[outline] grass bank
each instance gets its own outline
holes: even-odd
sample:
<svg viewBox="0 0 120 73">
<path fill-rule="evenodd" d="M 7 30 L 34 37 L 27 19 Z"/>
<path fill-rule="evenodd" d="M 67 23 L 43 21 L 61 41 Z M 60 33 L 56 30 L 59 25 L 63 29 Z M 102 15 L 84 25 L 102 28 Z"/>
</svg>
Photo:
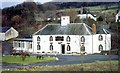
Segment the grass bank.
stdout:
<svg viewBox="0 0 120 73">
<path fill-rule="evenodd" d="M 99 61 L 91 63 L 83 63 L 82 65 L 80 64 L 64 65 L 60 66 L 39 66 L 31 67 L 23 68 L 13 69 L 9 69 L 9 71 L 82 71 L 80 70 L 87 71 L 118 71 L 118 60 L 113 60 L 115 61 L 111 60 L 113 61 Z"/>
<path fill-rule="evenodd" d="M 46 57 L 45 55 L 44 59 L 37 59 L 36 56 L 34 56 L 26 57 L 26 58 L 23 62 L 21 56 L 4 56 L 2 57 L 2 61 L 3 63 L 12 64 L 29 64 L 41 62 L 48 62 L 56 60 L 55 58 L 51 57 Z"/>
</svg>

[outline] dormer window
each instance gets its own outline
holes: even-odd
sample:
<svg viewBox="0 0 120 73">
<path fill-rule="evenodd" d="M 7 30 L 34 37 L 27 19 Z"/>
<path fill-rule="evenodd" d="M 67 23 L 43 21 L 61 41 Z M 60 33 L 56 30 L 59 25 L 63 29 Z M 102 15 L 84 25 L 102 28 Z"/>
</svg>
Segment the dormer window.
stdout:
<svg viewBox="0 0 120 73">
<path fill-rule="evenodd" d="M 103 47 L 100 43 L 99 47 L 99 51 L 102 51 L 103 49 Z"/>
<path fill-rule="evenodd" d="M 38 41 L 40 41 L 40 37 L 38 35 L 37 40 Z"/>
<path fill-rule="evenodd" d="M 70 38 L 71 37 L 67 36 L 66 41 L 69 42 L 70 42 Z"/>
<path fill-rule="evenodd" d="M 101 35 L 99 35 L 98 40 L 101 41 L 103 40 L 103 36 Z"/>
<path fill-rule="evenodd" d="M 50 35 L 49 41 L 53 41 L 53 37 L 51 36 Z"/>
<path fill-rule="evenodd" d="M 83 35 L 81 38 L 81 42 L 85 42 L 85 37 Z"/>
</svg>

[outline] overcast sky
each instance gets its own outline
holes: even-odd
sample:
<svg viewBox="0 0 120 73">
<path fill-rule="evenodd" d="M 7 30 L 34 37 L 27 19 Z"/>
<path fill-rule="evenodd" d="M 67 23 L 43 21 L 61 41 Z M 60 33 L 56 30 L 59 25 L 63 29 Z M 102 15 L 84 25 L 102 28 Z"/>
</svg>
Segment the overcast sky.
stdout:
<svg viewBox="0 0 120 73">
<path fill-rule="evenodd" d="M 21 3 L 27 0 L 0 0 L 0 8 L 3 8 L 13 6 Z M 43 4 L 43 3 L 48 2 L 53 0 L 34 0 L 35 2 L 39 2 Z M 26 1 L 30 1 L 32 0 L 28 0 Z"/>
<path fill-rule="evenodd" d="M 28 0 L 26 1 L 32 1 L 39 2 L 43 4 L 43 3 L 52 1 L 55 2 L 92 2 L 90 1 L 95 2 L 119 2 L 120 0 Z M 21 3 L 25 1 L 27 0 L 24 0 L 0 0 L 0 8 L 4 9 L 2 8 L 13 6 Z"/>
</svg>

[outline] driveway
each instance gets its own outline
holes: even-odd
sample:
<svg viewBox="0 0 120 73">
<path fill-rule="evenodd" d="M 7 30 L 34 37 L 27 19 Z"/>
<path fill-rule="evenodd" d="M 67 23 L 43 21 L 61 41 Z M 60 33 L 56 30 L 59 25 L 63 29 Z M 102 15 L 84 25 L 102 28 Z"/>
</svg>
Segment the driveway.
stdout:
<svg viewBox="0 0 120 73">
<path fill-rule="evenodd" d="M 112 60 L 118 60 L 118 56 L 116 55 L 110 55 L 112 56 L 106 55 L 88 55 L 84 56 L 84 58 L 78 55 L 59 55 L 53 56 L 55 55 L 50 55 L 48 56 L 55 57 L 59 58 L 60 59 L 52 62 L 44 63 L 40 63 L 25 65 L 4 65 L 1 67 L 6 68 L 20 68 L 25 67 L 38 66 L 50 66 L 61 65 L 74 64 L 80 64 L 81 62 L 88 63 L 98 61 L 106 61 L 111 59 Z"/>
</svg>

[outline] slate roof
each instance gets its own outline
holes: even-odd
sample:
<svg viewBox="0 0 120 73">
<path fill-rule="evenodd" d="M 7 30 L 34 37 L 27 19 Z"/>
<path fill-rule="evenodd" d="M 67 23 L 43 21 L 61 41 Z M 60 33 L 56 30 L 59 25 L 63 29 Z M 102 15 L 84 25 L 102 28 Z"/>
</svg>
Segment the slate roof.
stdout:
<svg viewBox="0 0 120 73">
<path fill-rule="evenodd" d="M 65 26 L 61 26 L 60 24 L 49 24 L 46 26 L 41 30 L 40 30 L 33 35 L 90 35 L 92 31 L 88 26 L 85 25 L 87 24 L 81 23 L 75 23 L 73 24 L 69 24 Z"/>
<path fill-rule="evenodd" d="M 91 35 L 92 33 L 92 28 L 86 24 L 84 23 L 71 23 L 73 24 L 69 24 L 65 26 L 61 26 L 60 24 L 49 24 L 47 25 L 42 29 L 33 34 L 34 35 Z M 109 30 L 108 32 L 110 26 L 108 25 L 102 25 L 104 26 L 97 27 L 96 34 L 110 34 Z"/>
<path fill-rule="evenodd" d="M 112 32 L 107 31 L 110 29 L 110 25 L 102 25 L 104 26 L 97 27 L 96 35 L 97 34 L 110 34 Z"/>
<path fill-rule="evenodd" d="M 32 38 L 17 38 L 17 39 L 13 41 L 27 41 L 32 42 Z"/>
<path fill-rule="evenodd" d="M 12 27 L 0 27 L 0 32 L 4 33 Z"/>
</svg>

